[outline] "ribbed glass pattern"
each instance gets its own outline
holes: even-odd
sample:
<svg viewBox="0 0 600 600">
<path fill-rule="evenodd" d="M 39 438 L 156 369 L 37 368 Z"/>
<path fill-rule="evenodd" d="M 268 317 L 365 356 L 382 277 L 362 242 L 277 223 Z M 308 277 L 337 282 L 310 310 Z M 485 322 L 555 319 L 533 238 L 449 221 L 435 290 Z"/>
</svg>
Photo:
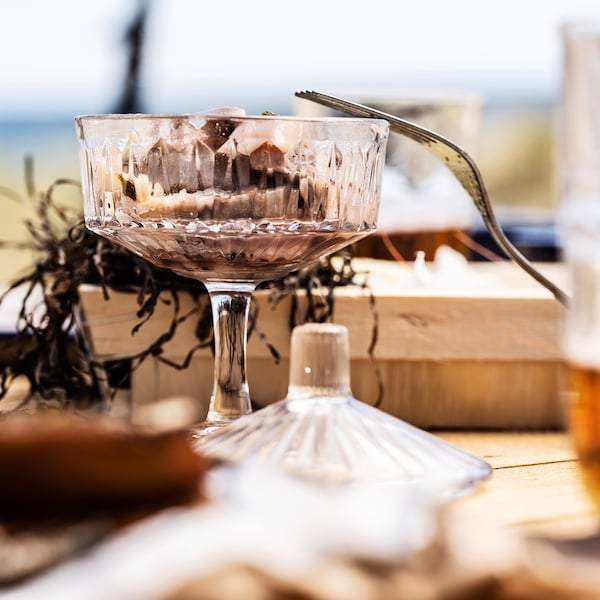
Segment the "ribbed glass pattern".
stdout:
<svg viewBox="0 0 600 600">
<path fill-rule="evenodd" d="M 158 265 L 195 277 L 261 279 L 279 276 L 338 249 L 375 230 L 382 170 L 388 125 L 377 120 L 306 120 L 225 116 L 151 117 L 126 116 L 119 118 L 83 118 L 77 121 L 81 145 L 82 171 L 86 201 L 86 225 L 104 235 L 119 238 L 119 242 Z"/>
<path fill-rule="evenodd" d="M 232 461 L 253 460 L 278 467 L 294 473 L 338 483 L 432 484 L 448 493 L 460 493 L 476 482 L 489 476 L 491 469 L 486 462 L 459 449 L 432 435 L 350 397 L 323 397 L 314 399 L 284 400 L 238 420 L 215 434 L 198 440 L 199 446 L 204 453 Z"/>
<path fill-rule="evenodd" d="M 353 398 L 349 384 L 350 355 L 348 329 L 342 325 L 315 323 L 298 326 L 292 331 L 290 358 L 290 382 L 287 398 L 252 415 L 245 416 L 209 436 L 198 438 L 198 446 L 204 453 L 235 462 L 255 461 L 298 474 L 334 483 L 358 484 L 371 483 L 427 486 L 438 494 L 458 494 L 491 473 L 489 465 L 434 436 Z"/>
</svg>

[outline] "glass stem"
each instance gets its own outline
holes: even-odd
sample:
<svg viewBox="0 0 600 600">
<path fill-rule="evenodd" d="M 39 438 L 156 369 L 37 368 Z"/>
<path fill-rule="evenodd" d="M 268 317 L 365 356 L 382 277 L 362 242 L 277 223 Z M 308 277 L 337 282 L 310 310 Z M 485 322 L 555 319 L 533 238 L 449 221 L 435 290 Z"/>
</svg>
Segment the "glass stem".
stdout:
<svg viewBox="0 0 600 600">
<path fill-rule="evenodd" d="M 251 295 L 255 286 L 250 283 L 222 284 L 224 283 L 205 283 L 210 296 L 213 316 L 215 347 L 214 382 L 207 418 L 207 423 L 225 424 L 251 412 L 251 406 L 246 374 L 247 325 Z"/>
</svg>

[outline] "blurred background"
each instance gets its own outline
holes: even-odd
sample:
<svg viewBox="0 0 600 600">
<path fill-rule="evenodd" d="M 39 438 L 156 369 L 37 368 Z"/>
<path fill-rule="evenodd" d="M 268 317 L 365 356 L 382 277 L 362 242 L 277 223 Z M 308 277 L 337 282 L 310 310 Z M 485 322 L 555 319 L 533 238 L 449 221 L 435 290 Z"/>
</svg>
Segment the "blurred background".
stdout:
<svg viewBox="0 0 600 600">
<path fill-rule="evenodd" d="M 553 244 L 553 216 L 557 200 L 554 166 L 556 107 L 560 98 L 561 57 L 560 26 L 562 22 L 600 17 L 597 0 L 548 0 L 542 3 L 513 0 L 495 4 L 473 0 L 399 2 L 372 0 L 366 4 L 345 0 L 308 0 L 293 4 L 268 0 L 207 3 L 188 0 L 105 0 L 97 2 L 23 0 L 2 5 L 4 30 L 0 45 L 0 186 L 23 190 L 23 157 L 29 153 L 35 157 L 36 181 L 41 188 L 58 177 L 79 177 L 76 142 L 71 119 L 76 114 L 106 112 L 192 112 L 223 105 L 242 106 L 251 114 L 268 110 L 283 114 L 294 111 L 293 90 L 309 88 L 325 91 L 356 90 L 372 95 L 447 93 L 473 94 L 482 98 L 483 110 L 479 140 L 470 150 L 479 163 L 503 222 L 528 229 L 541 245 Z M 0 225 L 0 238 L 14 240 L 25 234 L 20 222 L 30 208 L 4 200 L 4 210 Z M 23 253 L 3 252 L 0 258 L 0 280 L 6 281 L 26 265 L 30 258 Z M 76 194 L 69 197 L 64 191 L 63 202 L 78 202 Z"/>
</svg>

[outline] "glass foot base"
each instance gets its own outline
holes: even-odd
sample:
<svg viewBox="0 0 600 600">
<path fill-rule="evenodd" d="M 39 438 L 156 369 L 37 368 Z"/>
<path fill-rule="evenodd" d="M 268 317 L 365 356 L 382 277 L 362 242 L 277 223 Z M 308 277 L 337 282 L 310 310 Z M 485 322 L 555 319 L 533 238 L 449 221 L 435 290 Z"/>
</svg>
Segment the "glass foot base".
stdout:
<svg viewBox="0 0 600 600">
<path fill-rule="evenodd" d="M 225 427 L 229 426 L 240 419 L 242 417 L 222 418 L 213 418 L 209 415 L 206 420 L 199 424 L 193 429 L 192 434 L 194 438 L 201 438 L 212 435 L 220 431 Z"/>
<path fill-rule="evenodd" d="M 298 474 L 334 483 L 418 484 L 434 488 L 442 495 L 460 495 L 491 474 L 491 468 L 485 461 L 469 454 L 437 437 L 352 398 L 343 397 L 338 399 L 324 398 L 294 400 L 287 399 L 239 419 L 217 431 L 198 437 L 197 446 L 204 454 L 236 462 L 250 460 Z"/>
</svg>

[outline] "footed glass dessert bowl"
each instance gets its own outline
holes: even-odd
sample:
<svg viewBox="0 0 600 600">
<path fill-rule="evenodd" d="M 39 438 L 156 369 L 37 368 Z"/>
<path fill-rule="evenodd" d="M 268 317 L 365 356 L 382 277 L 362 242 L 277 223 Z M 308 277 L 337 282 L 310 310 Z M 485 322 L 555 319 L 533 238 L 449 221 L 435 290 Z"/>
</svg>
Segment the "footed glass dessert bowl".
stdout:
<svg viewBox="0 0 600 600">
<path fill-rule="evenodd" d="M 266 116 L 246 117 L 240 109 L 220 109 L 219 114 L 167 115 L 105 115 L 77 117 L 75 121 L 80 147 L 86 226 L 156 265 L 204 283 L 211 297 L 215 336 L 215 378 L 207 419 L 198 432 L 202 436 L 252 411 L 246 375 L 247 319 L 251 293 L 259 282 L 281 277 L 372 233 L 376 225 L 388 126 L 384 120 L 343 118 L 305 119 Z"/>
</svg>

